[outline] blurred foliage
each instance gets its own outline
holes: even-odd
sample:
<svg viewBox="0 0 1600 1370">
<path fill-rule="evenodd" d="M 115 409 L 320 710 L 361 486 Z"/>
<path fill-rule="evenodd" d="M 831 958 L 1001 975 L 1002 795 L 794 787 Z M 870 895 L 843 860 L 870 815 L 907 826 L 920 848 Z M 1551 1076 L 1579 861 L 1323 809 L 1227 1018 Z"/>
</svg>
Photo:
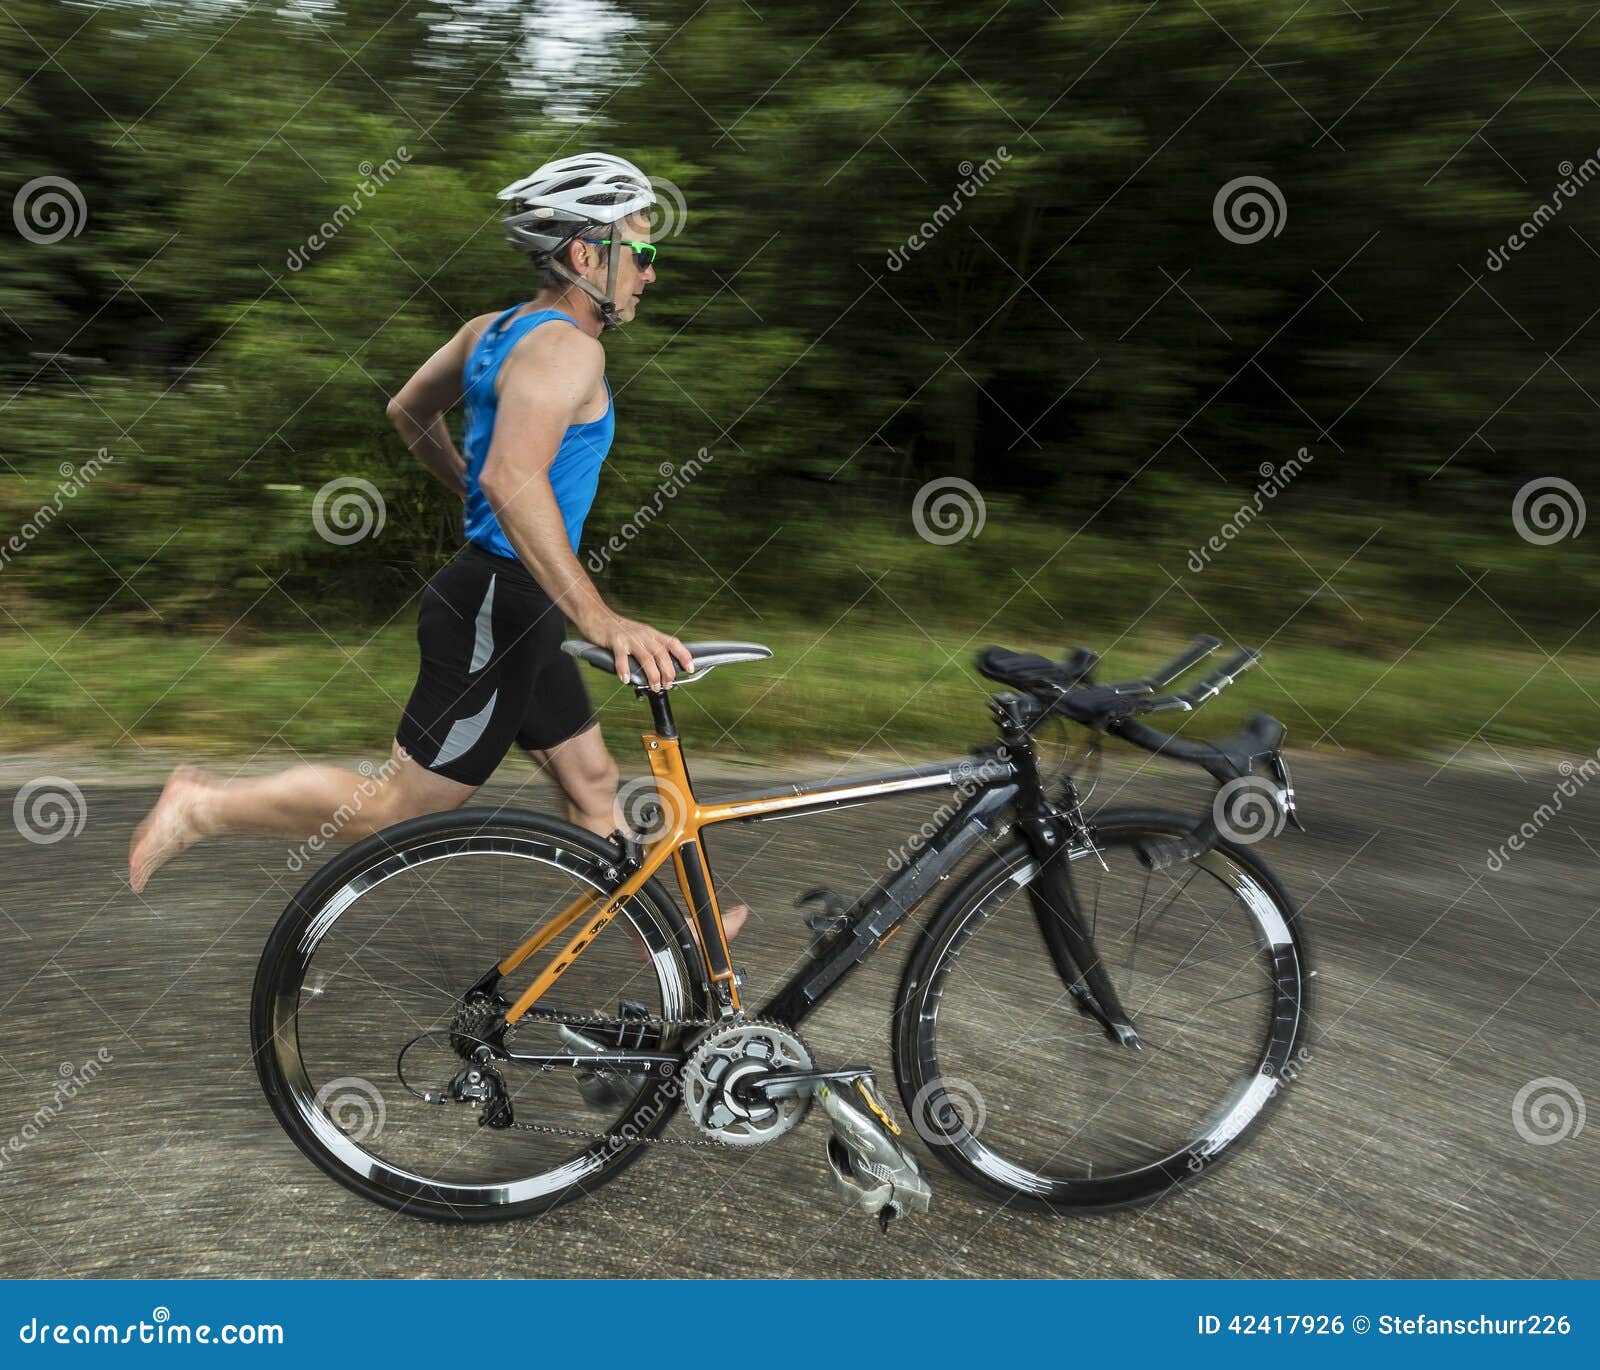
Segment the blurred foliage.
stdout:
<svg viewBox="0 0 1600 1370">
<path fill-rule="evenodd" d="M 708 452 L 706 469 L 606 571 L 607 590 L 629 611 L 668 623 L 713 621 L 757 636 L 768 612 L 825 630 L 845 613 L 958 643 L 1003 629 L 1039 640 L 1202 629 L 1398 655 L 1425 636 L 1592 643 L 1600 570 L 1592 536 L 1534 547 L 1513 531 L 1511 501 L 1527 480 L 1559 473 L 1584 487 L 1600 378 L 1586 288 L 1600 270 L 1600 186 L 1583 190 L 1500 272 L 1485 260 L 1594 148 L 1599 54 L 1568 7 L 1542 0 L 1362 6 L 1282 0 L 1006 5 L 991 16 L 923 0 L 850 6 L 635 0 L 606 5 L 305 0 L 277 5 L 8 1 L 0 41 L 7 196 L 38 176 L 67 177 L 88 206 L 82 232 L 44 245 L 12 232 L 0 261 L 6 424 L 0 443 L 0 515 L 15 528 L 99 448 L 115 459 L 0 574 L 0 602 L 16 622 L 56 613 L 172 629 L 378 627 L 396 618 L 457 541 L 459 513 L 409 460 L 383 419 L 384 401 L 463 320 L 530 296 L 531 268 L 502 244 L 494 191 L 548 157 L 597 146 L 623 152 L 682 193 L 640 321 L 606 340 L 621 423 L 588 537 L 596 545 L 653 497 L 662 466 Z M 312 495 L 336 475 L 371 479 L 388 505 L 381 536 L 334 547 L 313 530 Z M 912 503 L 928 480 L 970 479 L 987 501 L 982 533 L 947 547 L 916 535 Z M 1218 233 L 1212 202 L 1238 176 L 1270 178 L 1288 206 L 1280 232 L 1246 245 Z M 1305 447 L 1315 460 L 1201 573 L 1185 564 L 1275 466 Z M 405 159 L 318 250 L 307 245 L 402 148 Z M 970 196 L 956 187 L 992 158 L 993 177 Z"/>
<path fill-rule="evenodd" d="M 194 758 L 382 754 L 415 678 L 411 626 L 397 625 L 340 641 L 314 630 L 278 631 L 268 640 L 239 628 L 215 638 L 48 626 L 12 638 L 0 659 L 7 750 L 62 747 L 150 766 L 176 753 Z M 968 668 L 960 635 L 927 636 L 847 623 L 824 633 L 824 625 L 768 616 L 761 632 L 776 654 L 771 662 L 718 671 L 676 698 L 677 721 L 693 753 L 760 762 L 788 755 L 835 759 L 841 771 L 880 758 L 889 765 L 931 753 L 958 754 L 992 737 L 985 684 Z M 1600 674 L 1600 658 L 1566 653 L 1559 669 L 1529 650 L 1481 654 L 1468 645 L 1425 645 L 1393 660 L 1312 646 L 1277 646 L 1250 681 L 1176 728 L 1202 737 L 1232 733 L 1266 698 L 1299 749 L 1450 758 L 1470 739 L 1488 748 L 1576 755 L 1593 733 L 1593 682 Z M 629 774 L 641 768 L 637 738 L 646 718 L 632 691 L 595 672 L 587 680 L 609 742 Z M 1171 637 L 1150 633 L 1118 639 L 1107 669 L 1126 678 L 1171 655 Z M 1055 760 L 1064 744 L 1081 750 L 1082 735 L 1051 724 L 1042 735 L 1045 756 Z M 528 760 L 516 753 L 504 761 L 506 774 L 526 778 Z"/>
</svg>

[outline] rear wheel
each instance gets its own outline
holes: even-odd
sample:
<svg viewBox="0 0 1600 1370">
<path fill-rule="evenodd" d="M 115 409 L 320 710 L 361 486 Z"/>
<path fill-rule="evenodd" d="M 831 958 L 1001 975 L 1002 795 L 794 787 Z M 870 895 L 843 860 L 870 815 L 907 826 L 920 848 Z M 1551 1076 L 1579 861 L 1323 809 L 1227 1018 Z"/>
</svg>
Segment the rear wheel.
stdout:
<svg viewBox="0 0 1600 1370">
<path fill-rule="evenodd" d="M 1309 1006 L 1307 952 L 1292 903 L 1268 868 L 1248 849 L 1224 842 L 1201 859 L 1152 874 L 1137 865 L 1134 842 L 1187 834 L 1194 820 L 1173 813 L 1120 811 L 1097 817 L 1092 826 L 1108 869 L 1086 851 L 1071 866 L 1081 914 L 1143 1043 L 1139 1052 L 1108 1040 L 1101 1026 L 1076 1008 L 1048 954 L 1026 888 L 1035 864 L 1021 843 L 982 865 L 947 899 L 927 925 L 906 969 L 897 1003 L 895 1057 L 901 1095 L 917 1130 L 945 1162 L 976 1185 L 1027 1207 L 1070 1213 L 1149 1202 L 1222 1161 L 1256 1129 L 1301 1062 Z"/>
<path fill-rule="evenodd" d="M 679 1099 L 676 1078 L 620 1076 L 609 1090 L 585 1091 L 571 1068 L 544 1071 L 497 1062 L 515 1122 L 550 1128 L 545 1132 L 480 1126 L 483 1111 L 458 1102 L 428 1103 L 413 1091 L 440 1092 L 462 1070 L 481 1023 L 462 1011 L 471 989 L 508 953 L 581 895 L 613 891 L 621 880 L 615 848 L 573 825 L 540 816 L 482 809 L 431 816 L 386 830 L 349 849 L 309 882 L 281 917 L 262 956 L 253 996 L 252 1027 L 258 1074 L 273 1111 L 298 1146 L 331 1177 L 368 1199 L 412 1215 L 462 1221 L 503 1219 L 539 1213 L 582 1195 L 621 1171 L 666 1124 Z M 575 1013 L 615 1016 L 625 1001 L 657 1020 L 704 1018 L 702 978 L 689 970 L 698 954 L 675 904 L 651 881 L 587 947 L 538 1005 Z M 516 1026 L 517 1051 L 561 1052 L 565 1044 L 556 1023 L 527 1017 Z M 510 1000 L 578 928 L 574 925 L 497 987 Z M 651 1049 L 682 1049 L 681 1033 L 663 1042 L 651 1028 Z M 396 1056 L 411 1041 L 401 1079 Z"/>
</svg>

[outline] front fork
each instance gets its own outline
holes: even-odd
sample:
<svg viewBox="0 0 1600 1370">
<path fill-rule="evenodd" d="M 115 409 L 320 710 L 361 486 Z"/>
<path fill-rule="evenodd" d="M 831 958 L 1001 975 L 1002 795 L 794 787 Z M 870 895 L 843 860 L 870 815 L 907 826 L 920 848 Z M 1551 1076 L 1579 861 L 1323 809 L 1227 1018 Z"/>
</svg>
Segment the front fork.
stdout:
<svg viewBox="0 0 1600 1370">
<path fill-rule="evenodd" d="M 1071 872 L 1071 847 L 1086 831 L 1075 786 L 1068 779 L 1062 808 L 1049 803 L 1039 774 L 1033 741 L 1018 720 L 1002 719 L 1005 744 L 1018 777 L 1017 824 L 1034 860 L 1035 872 L 1027 887 L 1029 899 L 1054 967 L 1080 1010 L 1100 1023 L 1111 1040 L 1139 1050 L 1141 1043 L 1084 919 Z"/>
</svg>

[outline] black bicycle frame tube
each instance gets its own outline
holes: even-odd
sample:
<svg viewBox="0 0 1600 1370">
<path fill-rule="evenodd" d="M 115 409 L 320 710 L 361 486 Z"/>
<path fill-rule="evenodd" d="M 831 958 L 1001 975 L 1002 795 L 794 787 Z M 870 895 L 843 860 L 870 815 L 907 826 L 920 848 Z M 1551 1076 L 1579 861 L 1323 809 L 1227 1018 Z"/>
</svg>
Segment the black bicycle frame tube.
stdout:
<svg viewBox="0 0 1600 1370">
<path fill-rule="evenodd" d="M 754 811 L 722 820 L 731 823 L 768 822 L 933 788 L 954 788 L 966 798 L 902 869 L 852 906 L 859 911 L 842 936 L 830 940 L 820 956 L 816 952 L 757 1015 L 795 1024 L 852 968 L 883 943 L 920 899 L 986 833 L 996 831 L 1000 816 L 1016 797 L 1013 769 L 1002 748 L 990 746 L 957 760 L 850 777 L 815 789 L 801 782 L 718 798 L 718 805 L 750 803 Z M 497 1042 L 497 1057 L 525 1065 L 554 1069 L 580 1065 L 643 1070 L 659 1067 L 664 1055 L 636 1045 L 613 1051 L 603 1028 L 584 1028 L 608 1049 L 603 1057 L 562 1052 L 510 1053 Z M 680 850 L 693 900 L 690 916 L 708 946 L 715 948 L 714 964 L 722 966 L 721 945 L 711 913 L 705 853 L 699 842 L 688 842 Z M 792 797 L 793 801 L 774 813 L 767 800 Z M 491 973 L 477 986 L 490 992 L 499 976 Z M 670 723 L 670 711 L 663 706 L 656 721 Z"/>
<path fill-rule="evenodd" d="M 792 793 L 797 801 L 777 814 L 768 810 L 722 821 L 769 821 L 929 788 L 955 788 L 962 800 L 924 840 L 912 839 L 911 850 L 889 876 L 851 906 L 845 927 L 814 949 L 801 966 L 756 1014 L 794 1027 L 898 929 L 915 907 L 981 840 L 999 837 L 1011 811 L 1036 863 L 1034 875 L 1026 884 L 1043 937 L 1061 981 L 1112 1036 L 1137 1041 L 1080 913 L 1068 867 L 1073 857 L 1072 834 L 1045 796 L 1031 736 L 999 708 L 1003 743 L 978 750 L 974 758 L 852 778 L 813 791 L 804 784 L 718 799 L 718 803 L 756 802 Z M 667 1054 L 637 1047 L 600 1056 L 538 1053 L 513 1057 L 520 1063 L 559 1066 L 576 1064 L 646 1069 L 659 1066 Z M 691 871 L 697 925 L 709 916 L 709 891 L 702 891 L 703 854 L 696 850 Z"/>
<path fill-rule="evenodd" d="M 927 789 L 968 787 L 980 772 L 987 779 L 992 747 L 977 760 L 968 758 L 846 778 L 817 787 L 801 782 L 716 797 L 718 806 L 752 805 L 752 814 L 738 815 L 724 821 L 739 822 L 770 822 L 831 809 L 847 807 L 898 794 Z M 771 807 L 773 800 L 785 801 L 780 809 Z"/>
<path fill-rule="evenodd" d="M 822 945 L 760 1010 L 760 1015 L 796 1026 L 854 968 L 880 947 L 924 897 L 984 836 L 998 833 L 1010 808 L 1037 866 L 1026 887 L 1040 930 L 1062 983 L 1112 1037 L 1133 1044 L 1137 1038 L 1081 914 L 1070 874 L 1072 833 L 1048 801 L 1038 769 L 1034 742 L 1019 717 L 1005 708 L 1002 696 L 995 710 L 1002 727 L 1003 743 L 980 753 L 977 762 L 921 769 L 924 776 L 949 773 L 949 782 L 967 791 L 964 799 L 902 868 L 852 905 L 845 929 Z M 904 771 L 893 778 L 904 781 L 918 773 Z M 862 784 L 840 786 L 846 792 Z"/>
<path fill-rule="evenodd" d="M 690 840 L 678 847 L 676 854 L 682 865 L 684 878 L 692 898 L 691 916 L 699 938 L 706 951 L 713 976 L 718 980 L 731 974 L 724 941 L 712 905 L 709 873 L 702 845 L 699 841 Z"/>
<path fill-rule="evenodd" d="M 1003 826 L 1003 815 L 1014 803 L 1017 791 L 1009 761 L 993 762 L 1000 778 L 984 780 L 936 829 L 900 869 L 852 905 L 847 926 L 819 947 L 759 1011 L 759 1016 L 796 1026 L 854 968 L 880 947 L 928 892 L 984 837 L 994 837 Z"/>
</svg>

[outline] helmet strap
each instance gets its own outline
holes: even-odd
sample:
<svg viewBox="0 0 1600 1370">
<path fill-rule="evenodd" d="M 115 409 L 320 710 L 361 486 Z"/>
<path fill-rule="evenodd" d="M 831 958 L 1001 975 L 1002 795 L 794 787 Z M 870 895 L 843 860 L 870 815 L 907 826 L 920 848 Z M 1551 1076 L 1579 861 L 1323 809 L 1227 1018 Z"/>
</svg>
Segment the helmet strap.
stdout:
<svg viewBox="0 0 1600 1370">
<path fill-rule="evenodd" d="M 622 243 L 613 236 L 607 261 L 606 282 L 603 292 L 584 277 L 573 271 L 558 257 L 552 257 L 548 263 L 559 275 L 577 287 L 596 302 L 601 318 L 603 328 L 617 327 L 621 325 L 620 312 L 614 300 Z M 614 225 L 599 225 L 606 228 L 614 228 Z"/>
</svg>

